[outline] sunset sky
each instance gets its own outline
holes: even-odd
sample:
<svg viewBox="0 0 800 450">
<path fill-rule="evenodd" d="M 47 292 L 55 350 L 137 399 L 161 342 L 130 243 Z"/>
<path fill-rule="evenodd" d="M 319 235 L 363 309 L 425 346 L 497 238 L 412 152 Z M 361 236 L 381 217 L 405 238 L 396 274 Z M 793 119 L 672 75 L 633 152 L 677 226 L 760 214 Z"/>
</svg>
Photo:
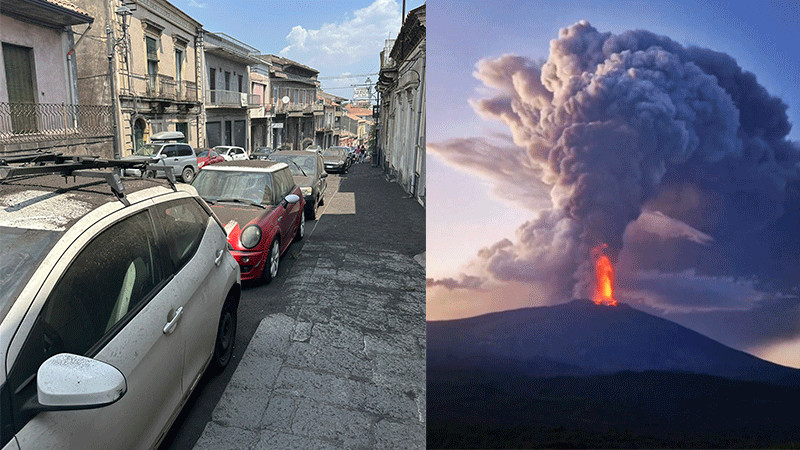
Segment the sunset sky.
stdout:
<svg viewBox="0 0 800 450">
<path fill-rule="evenodd" d="M 588 247 L 606 241 L 617 266 L 616 298 L 640 309 L 683 324 L 724 343 L 778 363 L 800 368 L 800 232 L 799 131 L 800 105 L 800 9 L 792 2 L 607 2 L 576 3 L 546 2 L 476 2 L 466 9 L 461 2 L 439 1 L 429 10 L 428 59 L 427 263 L 429 320 L 470 316 L 492 311 L 560 303 L 587 292 Z"/>
</svg>

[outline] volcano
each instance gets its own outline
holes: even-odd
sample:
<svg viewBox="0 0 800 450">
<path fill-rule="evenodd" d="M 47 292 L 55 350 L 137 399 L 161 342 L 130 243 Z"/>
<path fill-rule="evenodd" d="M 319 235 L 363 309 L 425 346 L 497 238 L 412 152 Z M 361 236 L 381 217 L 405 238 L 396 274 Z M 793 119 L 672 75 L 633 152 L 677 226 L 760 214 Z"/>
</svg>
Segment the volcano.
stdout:
<svg viewBox="0 0 800 450">
<path fill-rule="evenodd" d="M 678 372 L 711 375 L 739 380 L 755 381 L 786 385 L 799 385 L 800 371 L 768 362 L 741 351 L 733 349 L 673 322 L 643 312 L 621 303 L 617 307 L 600 306 L 589 300 L 580 299 L 554 306 L 528 308 L 494 313 L 458 320 L 427 322 L 427 370 L 508 368 L 533 376 L 584 375 L 610 374 L 623 371 L 645 372 L 650 371 Z"/>
</svg>

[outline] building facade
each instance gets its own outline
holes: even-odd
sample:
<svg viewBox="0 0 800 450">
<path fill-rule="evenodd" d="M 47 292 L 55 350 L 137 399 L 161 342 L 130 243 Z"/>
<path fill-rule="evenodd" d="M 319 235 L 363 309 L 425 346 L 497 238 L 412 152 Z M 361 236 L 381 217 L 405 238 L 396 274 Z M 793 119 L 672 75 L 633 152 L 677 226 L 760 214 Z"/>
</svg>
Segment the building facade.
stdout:
<svg viewBox="0 0 800 450">
<path fill-rule="evenodd" d="M 426 7 L 423 5 L 409 12 L 397 37 L 393 42 L 387 40 L 387 47 L 381 55 L 381 66 L 377 88 L 380 95 L 379 104 L 379 120 L 377 144 L 379 161 L 386 171 L 398 181 L 409 194 L 413 196 L 424 206 L 425 202 L 425 81 L 426 46 L 425 28 L 426 20 Z"/>
<path fill-rule="evenodd" d="M 260 55 L 259 57 L 269 69 L 270 107 L 268 111 L 271 121 L 270 137 L 271 147 L 296 150 L 305 148 L 315 144 L 315 116 L 322 113 L 322 106 L 317 103 L 318 71 L 295 61 L 274 55 Z"/>
<path fill-rule="evenodd" d="M 251 142 L 252 146 L 251 150 L 257 147 L 264 147 L 275 148 L 272 139 L 272 127 L 273 107 L 271 95 L 269 72 L 270 74 L 269 65 L 260 59 L 258 63 L 250 66 L 250 74 L 251 92 L 259 101 L 257 106 L 249 109 L 249 113 L 251 125 Z"/>
<path fill-rule="evenodd" d="M 214 33 L 204 32 L 205 90 L 204 101 L 205 109 L 204 113 L 206 136 L 203 147 L 213 147 L 219 145 L 234 145 L 250 150 L 251 145 L 249 108 L 258 108 L 261 101 L 259 97 L 250 93 L 250 66 L 261 62 L 252 55 L 258 54 L 258 50 L 223 33 Z"/>
<path fill-rule="evenodd" d="M 149 140 L 150 135 L 163 131 L 182 131 L 190 145 L 197 146 L 202 140 L 201 57 L 202 37 L 201 24 L 165 0 L 140 0 L 132 1 L 76 0 L 83 7 L 97 14 L 97 26 L 92 32 L 94 38 L 78 50 L 79 59 L 88 61 L 79 68 L 79 89 L 82 103 L 108 104 L 112 102 L 112 85 L 118 123 L 117 138 L 122 156 L 129 155 Z M 107 32 L 106 27 L 111 30 L 111 38 L 116 42 L 109 76 Z M 120 13 L 122 7 L 128 8 L 130 15 Z"/>
<path fill-rule="evenodd" d="M 77 66 L 74 48 L 77 44 L 73 27 L 84 31 L 95 20 L 89 12 L 66 0 L 17 0 L 13 1 L 1 0 L 0 5 L 0 64 L 4 66 L 0 70 L 0 154 L 6 155 L 40 149 L 48 149 L 68 153 L 97 153 L 110 142 L 112 123 L 111 109 L 95 103 L 79 104 Z"/>
</svg>

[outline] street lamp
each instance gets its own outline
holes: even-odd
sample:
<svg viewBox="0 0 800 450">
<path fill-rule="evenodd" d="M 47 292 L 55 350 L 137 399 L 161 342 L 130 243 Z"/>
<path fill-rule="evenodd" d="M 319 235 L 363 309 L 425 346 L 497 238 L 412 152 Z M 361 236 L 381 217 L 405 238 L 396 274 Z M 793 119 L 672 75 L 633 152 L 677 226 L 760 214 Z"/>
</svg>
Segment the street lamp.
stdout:
<svg viewBox="0 0 800 450">
<path fill-rule="evenodd" d="M 110 25 L 106 26 L 108 53 L 108 67 L 110 79 L 111 102 L 113 121 L 113 134 L 112 139 L 113 153 L 114 159 L 121 159 L 121 154 L 119 147 L 117 132 L 118 132 L 118 119 L 116 113 L 116 101 L 115 74 L 113 68 L 113 58 L 116 47 L 120 46 L 124 46 L 127 35 L 128 22 L 129 18 L 132 14 L 131 10 L 127 6 L 122 5 L 114 12 L 120 17 L 122 24 L 122 35 L 119 39 L 115 39 Z"/>
</svg>

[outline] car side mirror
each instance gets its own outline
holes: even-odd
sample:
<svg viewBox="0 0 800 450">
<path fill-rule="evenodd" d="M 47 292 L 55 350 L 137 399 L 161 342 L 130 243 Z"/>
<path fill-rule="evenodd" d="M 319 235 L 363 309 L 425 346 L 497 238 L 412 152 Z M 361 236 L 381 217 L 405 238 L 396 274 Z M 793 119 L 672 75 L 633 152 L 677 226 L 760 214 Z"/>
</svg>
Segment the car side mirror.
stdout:
<svg viewBox="0 0 800 450">
<path fill-rule="evenodd" d="M 127 391 L 127 386 L 125 378 L 121 371 L 107 363 L 75 354 L 61 353 L 47 359 L 39 368 L 37 374 L 37 390 L 38 402 L 42 410 L 52 411 L 99 408 L 117 402 Z"/>
<path fill-rule="evenodd" d="M 167 158 L 167 155 L 164 153 L 160 153 L 162 154 L 159 154 L 159 156 L 162 160 L 163 159 Z"/>
<path fill-rule="evenodd" d="M 285 197 L 284 202 L 284 207 L 288 206 L 288 204 L 292 204 L 297 203 L 300 199 L 299 195 L 293 194 L 289 194 Z"/>
<path fill-rule="evenodd" d="M 320 176 L 320 178 L 325 178 L 329 175 L 328 174 L 327 172 L 323 172 Z"/>
</svg>

